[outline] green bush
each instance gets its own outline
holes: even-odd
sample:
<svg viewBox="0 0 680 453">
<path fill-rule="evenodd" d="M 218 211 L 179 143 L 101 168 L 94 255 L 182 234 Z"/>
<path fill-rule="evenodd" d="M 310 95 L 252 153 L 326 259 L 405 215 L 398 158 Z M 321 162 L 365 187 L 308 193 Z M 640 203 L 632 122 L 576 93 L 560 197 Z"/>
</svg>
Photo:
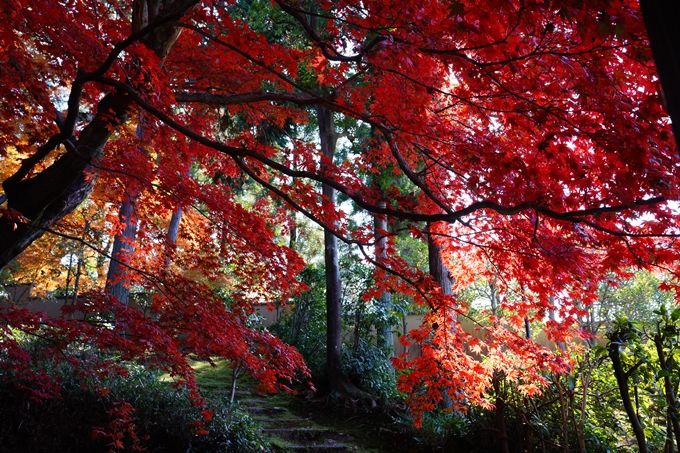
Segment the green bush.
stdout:
<svg viewBox="0 0 680 453">
<path fill-rule="evenodd" d="M 126 379 L 108 378 L 104 384 L 110 392 L 108 400 L 122 400 L 130 402 L 134 406 L 139 433 L 164 444 L 164 448 L 170 449 L 182 445 L 177 451 L 206 452 L 250 452 L 265 449 L 258 438 L 256 426 L 249 416 L 234 406 L 229 405 L 227 397 L 223 395 L 207 395 L 205 408 L 194 407 L 185 392 L 159 380 L 159 374 L 140 367 L 130 368 L 130 375 Z M 208 410 L 211 414 L 210 420 L 205 421 L 203 428 L 208 434 L 197 434 L 196 421 L 202 419 L 201 412 Z"/>
<path fill-rule="evenodd" d="M 341 360 L 341 367 L 343 374 L 349 378 L 353 383 L 363 390 L 379 398 L 384 402 L 390 402 L 396 400 L 399 396 L 396 386 L 396 379 L 394 371 L 388 362 L 388 355 L 385 349 L 378 346 L 368 338 L 359 338 L 358 342 L 353 351 L 343 345 Z"/>
<path fill-rule="evenodd" d="M 185 392 L 159 380 L 159 373 L 139 366 L 128 366 L 129 376 L 91 377 L 86 379 L 78 378 L 68 365 L 62 365 L 50 371 L 57 374 L 63 388 L 58 396 L 41 402 L 33 401 L 29 386 L 8 376 L 0 382 L 0 399 L 4 407 L 0 414 L 0 451 L 8 453 L 53 453 L 92 453 L 114 451 L 132 452 L 142 448 L 146 451 L 177 453 L 257 452 L 269 450 L 261 441 L 253 421 L 236 407 L 231 406 L 223 395 L 208 396 L 205 407 L 194 407 Z M 120 432 L 117 438 L 114 431 Z"/>
<path fill-rule="evenodd" d="M 417 443 L 431 451 L 439 450 L 445 448 L 459 447 L 464 447 L 462 451 L 467 450 L 470 446 L 468 442 L 469 431 L 471 423 L 474 423 L 475 415 L 463 415 L 459 413 L 437 410 L 435 411 L 427 412 L 423 414 L 422 425 L 420 428 L 414 426 L 413 419 L 404 414 L 399 417 L 396 421 L 397 425 L 401 426 L 402 430 L 409 434 Z"/>
<path fill-rule="evenodd" d="M 323 266 L 310 265 L 300 273 L 300 279 L 310 287 L 308 291 L 299 295 L 289 302 L 289 306 L 277 323 L 271 326 L 271 331 L 283 341 L 295 347 L 302 355 L 315 380 L 322 381 L 326 375 L 326 318 L 325 285 L 325 271 Z"/>
</svg>

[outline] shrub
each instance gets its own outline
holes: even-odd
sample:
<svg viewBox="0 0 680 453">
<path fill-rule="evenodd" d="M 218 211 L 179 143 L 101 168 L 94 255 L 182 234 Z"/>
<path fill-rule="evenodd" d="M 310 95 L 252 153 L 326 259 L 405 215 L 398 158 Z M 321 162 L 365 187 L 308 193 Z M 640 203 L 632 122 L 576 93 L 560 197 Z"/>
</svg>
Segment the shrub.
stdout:
<svg viewBox="0 0 680 453">
<path fill-rule="evenodd" d="M 127 376 L 120 375 L 104 377 L 91 376 L 87 378 L 78 377 L 69 366 L 62 364 L 59 368 L 50 370 L 62 384 L 62 390 L 56 397 L 40 402 L 33 401 L 31 389 L 19 380 L 7 374 L 0 384 L 0 398 L 4 404 L 0 415 L 0 451 L 11 453 L 17 452 L 36 453 L 48 452 L 87 453 L 118 451 L 132 452 L 141 450 L 172 453 L 251 452 L 268 450 L 260 439 L 253 421 L 236 407 L 230 405 L 223 395 L 208 396 L 204 408 L 193 405 L 185 391 L 159 379 L 159 373 L 136 365 L 127 365 Z"/>
<path fill-rule="evenodd" d="M 399 397 L 396 387 L 396 380 L 393 368 L 389 365 L 387 351 L 373 343 L 370 338 L 360 338 L 353 351 L 343 345 L 341 360 L 341 368 L 344 375 L 350 378 L 353 383 L 363 390 L 381 399 L 385 403 L 395 400 Z"/>
<path fill-rule="evenodd" d="M 414 426 L 413 419 L 405 414 L 402 415 L 395 420 L 397 424 L 401 426 L 403 431 L 407 432 L 420 445 L 430 450 L 438 450 L 444 448 L 459 447 L 463 446 L 469 448 L 466 437 L 467 438 L 469 434 L 470 424 L 474 422 L 474 417 L 463 415 L 459 413 L 439 410 L 428 412 L 424 412 L 421 427 Z"/>
</svg>

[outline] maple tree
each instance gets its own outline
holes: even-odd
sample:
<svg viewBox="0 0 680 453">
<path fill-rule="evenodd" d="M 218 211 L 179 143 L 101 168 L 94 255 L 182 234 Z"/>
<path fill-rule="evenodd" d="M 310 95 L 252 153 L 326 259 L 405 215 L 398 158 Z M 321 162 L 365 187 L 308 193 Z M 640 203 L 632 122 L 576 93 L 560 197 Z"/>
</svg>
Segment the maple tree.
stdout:
<svg viewBox="0 0 680 453">
<path fill-rule="evenodd" d="M 539 392 L 547 371 L 566 371 L 570 361 L 518 335 L 525 321 L 542 320 L 554 309 L 559 315 L 547 323 L 553 339 L 563 341 L 572 334 L 583 305 L 594 299 L 598 281 L 626 266 L 676 268 L 678 220 L 672 201 L 678 199 L 678 158 L 638 3 L 632 0 L 476 1 L 340 1 L 252 3 L 190 0 L 73 2 L 4 0 L 0 5 L 0 47 L 3 167 L 4 206 L 0 220 L 0 266 L 5 266 L 47 231 L 98 249 L 94 234 L 64 221 L 97 186 L 99 206 L 119 206 L 128 193 L 136 193 L 137 232 L 134 256 L 127 263 L 131 283 L 154 289 L 153 318 L 146 318 L 108 295 L 93 292 L 70 308 L 83 314 L 115 313 L 112 330 L 94 324 L 47 320 L 14 306 L 2 311 L 2 331 L 10 364 L 30 373 L 10 327 L 54 338 L 55 350 L 78 339 L 121 351 L 130 359 L 155 350 L 154 360 L 191 385 L 192 373 L 183 358 L 187 351 L 236 360 L 272 390 L 305 368 L 299 354 L 269 334 L 247 327 L 253 301 L 283 302 L 304 288 L 294 277 L 305 263 L 276 237 L 289 231 L 291 209 L 306 215 L 335 237 L 359 248 L 376 267 L 376 287 L 365 298 L 403 292 L 432 309 L 412 339 L 422 344 L 422 357 L 394 359 L 417 416 L 447 396 L 454 407 L 489 403 L 484 394 L 499 371 L 528 394 Z M 362 210 L 429 241 L 439 249 L 452 277 L 452 292 L 442 290 L 433 277 L 407 265 L 394 250 L 394 232 L 356 221 L 329 197 L 329 190 L 343 194 Z M 477 275 L 497 278 L 500 294 L 512 284 L 522 289 L 521 299 L 499 301 L 511 315 L 487 327 L 483 341 L 457 327 L 466 310 L 454 294 Z M 318 149 L 316 140 L 293 127 L 313 122 L 311 107 L 373 127 L 376 137 L 356 143 L 340 162 Z M 262 186 L 271 196 L 248 208 L 238 201 L 238 183 L 244 176 Z M 187 213 L 176 246 L 165 231 L 177 207 Z M 106 215 L 113 235 L 128 226 L 110 209 Z M 287 138 L 275 144 L 264 137 L 274 128 Z M 368 175 L 395 175 L 381 186 Z M 275 34 L 305 36 L 305 40 L 272 38 Z M 228 289 L 228 301 L 217 296 L 216 286 Z M 11 163 L 12 152 L 29 156 Z"/>
</svg>

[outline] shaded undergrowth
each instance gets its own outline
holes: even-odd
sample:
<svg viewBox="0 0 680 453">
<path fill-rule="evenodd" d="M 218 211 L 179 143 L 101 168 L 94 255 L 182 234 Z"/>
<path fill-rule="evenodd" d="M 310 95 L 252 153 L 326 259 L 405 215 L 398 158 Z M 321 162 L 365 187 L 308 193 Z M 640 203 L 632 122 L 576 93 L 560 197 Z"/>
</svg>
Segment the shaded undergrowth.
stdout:
<svg viewBox="0 0 680 453">
<path fill-rule="evenodd" d="M 192 403 L 185 392 L 160 379 L 160 374 L 130 363 L 126 376 L 91 377 L 87 379 L 77 377 L 68 367 L 62 366 L 49 371 L 57 374 L 62 388 L 55 396 L 37 401 L 29 383 L 13 377 L 10 373 L 2 375 L 0 381 L 0 451 L 7 453 L 83 453 L 148 451 L 174 453 L 252 452 L 266 450 L 256 426 L 247 413 L 225 402 L 224 398 L 207 393 L 205 404 L 199 407 Z"/>
</svg>

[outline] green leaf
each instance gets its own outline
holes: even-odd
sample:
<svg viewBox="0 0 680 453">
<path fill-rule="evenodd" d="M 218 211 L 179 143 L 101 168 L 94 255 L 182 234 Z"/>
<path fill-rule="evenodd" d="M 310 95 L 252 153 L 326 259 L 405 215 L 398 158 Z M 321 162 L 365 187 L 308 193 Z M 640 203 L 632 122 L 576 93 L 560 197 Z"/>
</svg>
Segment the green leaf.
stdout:
<svg viewBox="0 0 680 453">
<path fill-rule="evenodd" d="M 607 349 L 604 347 L 600 345 L 596 345 L 591 350 L 592 355 L 597 358 L 607 356 Z"/>
<path fill-rule="evenodd" d="M 666 370 L 660 370 L 656 373 L 657 379 L 659 379 L 665 377 L 670 377 L 671 375 L 671 373 Z"/>
<path fill-rule="evenodd" d="M 678 321 L 676 320 L 680 319 L 680 308 L 675 308 L 671 313 L 671 317 L 673 321 Z"/>
</svg>

